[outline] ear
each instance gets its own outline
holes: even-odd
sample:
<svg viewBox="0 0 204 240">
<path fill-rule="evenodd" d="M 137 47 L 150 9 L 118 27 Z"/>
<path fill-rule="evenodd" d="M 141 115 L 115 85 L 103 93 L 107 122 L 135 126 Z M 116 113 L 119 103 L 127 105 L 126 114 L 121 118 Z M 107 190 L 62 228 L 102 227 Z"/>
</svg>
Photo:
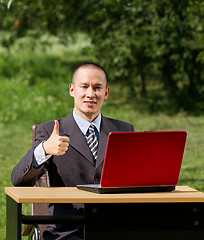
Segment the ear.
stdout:
<svg viewBox="0 0 204 240">
<path fill-rule="evenodd" d="M 109 92 L 110 91 L 109 87 L 106 87 L 104 100 L 106 100 L 108 98 Z"/>
<path fill-rule="evenodd" d="M 74 87 L 72 83 L 70 83 L 69 86 L 69 90 L 70 96 L 74 97 Z"/>
</svg>

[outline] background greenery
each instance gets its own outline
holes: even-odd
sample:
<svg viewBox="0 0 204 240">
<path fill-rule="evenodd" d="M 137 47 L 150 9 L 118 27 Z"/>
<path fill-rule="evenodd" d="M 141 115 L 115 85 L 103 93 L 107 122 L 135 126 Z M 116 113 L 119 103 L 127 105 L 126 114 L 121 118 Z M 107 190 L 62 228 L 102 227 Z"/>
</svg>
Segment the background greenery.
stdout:
<svg viewBox="0 0 204 240">
<path fill-rule="evenodd" d="M 204 20 L 204 2 L 199 0 L 156 0 L 152 1 L 146 0 L 110 0 L 68 1 L 64 0 L 56 1 L 52 0 L 38 1 L 14 1 L 10 0 L 9 4 L 2 0 L 0 6 L 2 13 L 0 17 L 0 25 L 2 29 L 1 41 L 3 46 L 7 48 L 18 38 L 25 36 L 29 36 L 33 45 L 36 39 L 42 40 L 46 45 L 48 41 L 40 38 L 46 33 L 57 36 L 62 42 L 66 43 L 79 31 L 87 34 L 91 40 L 92 46 L 85 51 L 91 52 L 94 57 L 103 65 L 109 74 L 110 80 L 119 82 L 122 84 L 128 84 L 132 95 L 139 97 L 145 97 L 148 91 L 148 86 L 153 79 L 156 84 L 160 83 L 165 94 L 164 97 L 171 102 L 171 111 L 177 112 L 183 110 L 197 114 L 204 111 L 203 101 L 204 97 L 204 38 L 203 34 Z M 3 33 L 9 30 L 9 34 Z"/>
<path fill-rule="evenodd" d="M 203 37 L 204 17 L 204 2 L 196 0 L 177 0 L 173 1 L 163 0 L 154 1 L 140 0 L 128 1 L 124 0 L 82 1 L 24 1 L 0 1 L 0 146 L 0 239 L 6 239 L 5 195 L 4 186 L 11 186 L 10 177 L 12 169 L 19 161 L 31 146 L 31 125 L 68 115 L 72 111 L 73 101 L 67 92 L 73 70 L 79 63 L 86 61 L 96 61 L 103 65 L 108 72 L 111 91 L 109 99 L 105 102 L 102 111 L 104 115 L 132 123 L 137 131 L 158 130 L 187 130 L 188 136 L 178 185 L 188 185 L 204 192 L 204 148 L 204 74 L 203 70 L 204 50 Z M 24 211 L 29 211 L 29 206 L 26 206 Z"/>
<path fill-rule="evenodd" d="M 69 114 L 74 103 L 68 93 L 68 84 L 71 79 L 71 74 L 73 66 L 89 57 L 83 56 L 83 47 L 90 44 L 88 40 L 80 34 L 78 40 L 81 44 L 77 43 L 77 49 L 74 44 L 66 47 L 56 43 L 48 51 L 38 48 L 30 53 L 30 46 L 25 38 L 23 46 L 21 41 L 11 48 L 9 53 L 1 49 L 0 62 L 1 62 L 0 81 L 1 86 L 0 89 L 1 112 L 0 131 L 1 135 L 0 142 L 0 190 L 1 194 L 0 201 L 0 231 L 1 239 L 5 239 L 6 233 L 5 201 L 4 186 L 12 186 L 10 180 L 10 176 L 12 169 L 19 161 L 31 146 L 31 128 L 32 124 L 41 122 L 65 116 Z M 194 116 L 181 111 L 176 114 L 167 114 L 160 109 L 168 110 L 168 104 L 162 96 L 163 94 L 162 87 L 153 83 L 149 86 L 147 98 L 143 99 L 137 99 L 137 101 L 130 95 L 128 86 L 122 86 L 118 83 L 110 83 L 111 92 L 109 98 L 104 104 L 102 112 L 104 115 L 132 123 L 137 131 L 156 130 L 187 130 L 188 136 L 181 172 L 179 183 L 181 185 L 188 185 L 204 192 L 203 178 L 204 172 L 204 153 L 203 149 L 204 139 L 204 116 Z M 29 206 L 25 206 L 25 211 L 28 211 Z"/>
</svg>

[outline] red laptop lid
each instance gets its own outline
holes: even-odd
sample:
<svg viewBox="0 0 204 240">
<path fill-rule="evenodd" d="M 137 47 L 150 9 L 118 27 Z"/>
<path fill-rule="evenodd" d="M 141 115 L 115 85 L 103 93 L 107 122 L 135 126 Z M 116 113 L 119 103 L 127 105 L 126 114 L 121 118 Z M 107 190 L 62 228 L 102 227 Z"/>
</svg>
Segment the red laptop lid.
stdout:
<svg viewBox="0 0 204 240">
<path fill-rule="evenodd" d="M 101 187 L 119 187 L 142 186 L 163 186 L 176 185 L 178 181 L 185 146 L 187 133 L 184 131 L 159 131 L 157 132 L 113 132 L 109 134 L 101 180 Z"/>
</svg>

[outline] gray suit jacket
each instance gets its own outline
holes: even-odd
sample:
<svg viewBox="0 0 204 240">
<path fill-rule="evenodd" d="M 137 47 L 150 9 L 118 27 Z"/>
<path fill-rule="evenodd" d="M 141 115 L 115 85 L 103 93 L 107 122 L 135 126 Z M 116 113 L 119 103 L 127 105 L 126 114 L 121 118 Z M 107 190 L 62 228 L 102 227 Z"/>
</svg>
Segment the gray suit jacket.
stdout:
<svg viewBox="0 0 204 240">
<path fill-rule="evenodd" d="M 102 170 L 106 147 L 108 136 L 110 132 L 130 131 L 134 131 L 134 127 L 128 123 L 108 118 L 102 116 L 101 123 L 101 129 L 98 149 L 97 162 L 95 167 L 93 157 L 84 137 L 73 117 L 72 113 L 64 118 L 58 119 L 59 125 L 59 134 L 62 136 L 68 136 L 70 140 L 68 151 L 63 156 L 53 156 L 38 169 L 33 168 L 34 149 L 43 141 L 48 139 L 52 132 L 54 125 L 54 121 L 49 121 L 38 126 L 34 144 L 31 149 L 13 169 L 11 176 L 12 183 L 16 186 L 33 186 L 38 178 L 46 171 L 48 171 L 50 183 L 50 187 L 72 187 L 78 184 L 100 183 L 101 172 Z M 50 204 L 49 209 L 49 214 L 54 214 L 58 215 L 63 214 L 78 214 L 82 212 L 83 206 L 82 204 Z M 78 226 L 51 225 L 52 231 L 56 228 L 60 231 L 69 230 L 70 233 L 77 230 Z"/>
</svg>

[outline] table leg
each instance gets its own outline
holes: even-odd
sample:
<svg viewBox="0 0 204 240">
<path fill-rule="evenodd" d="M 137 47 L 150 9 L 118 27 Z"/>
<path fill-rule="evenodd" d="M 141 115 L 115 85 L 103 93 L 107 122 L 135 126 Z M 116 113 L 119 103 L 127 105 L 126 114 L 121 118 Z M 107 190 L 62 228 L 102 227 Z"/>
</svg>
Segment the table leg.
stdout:
<svg viewBox="0 0 204 240">
<path fill-rule="evenodd" d="M 6 202 L 6 215 L 7 219 L 6 222 L 6 240 L 21 240 L 21 223 L 22 215 L 21 217 L 22 209 L 22 204 L 18 203 L 11 198 L 7 195 Z"/>
<path fill-rule="evenodd" d="M 204 203 L 166 203 L 158 204 L 160 203 L 147 204 L 143 203 L 131 204 L 85 204 L 85 240 L 125 240 L 123 239 L 130 240 L 134 239 L 147 240 L 151 239 L 164 240 L 162 239 L 169 240 L 204 240 Z"/>
</svg>

